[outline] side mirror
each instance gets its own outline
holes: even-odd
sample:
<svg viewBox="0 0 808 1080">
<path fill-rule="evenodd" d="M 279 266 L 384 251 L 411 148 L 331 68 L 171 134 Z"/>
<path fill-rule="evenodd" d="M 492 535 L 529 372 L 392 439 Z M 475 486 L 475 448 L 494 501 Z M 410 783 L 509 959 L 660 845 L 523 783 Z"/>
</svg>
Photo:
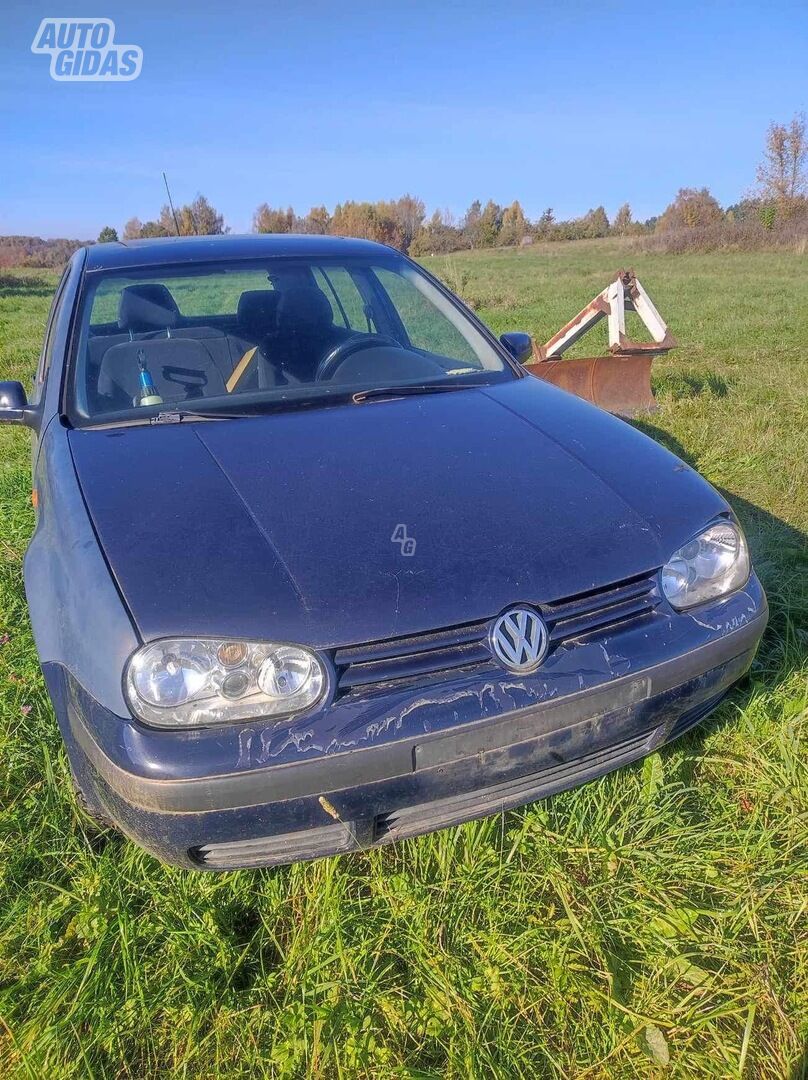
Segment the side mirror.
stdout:
<svg viewBox="0 0 808 1080">
<path fill-rule="evenodd" d="M 0 423 L 16 423 L 21 424 L 26 422 L 26 414 L 28 410 L 28 404 L 25 391 L 21 383 L 17 381 L 0 381 Z"/>
<path fill-rule="evenodd" d="M 519 363 L 525 363 L 529 362 L 533 354 L 533 345 L 531 336 L 523 332 L 509 332 L 501 335 L 500 340 L 512 357 Z"/>
</svg>

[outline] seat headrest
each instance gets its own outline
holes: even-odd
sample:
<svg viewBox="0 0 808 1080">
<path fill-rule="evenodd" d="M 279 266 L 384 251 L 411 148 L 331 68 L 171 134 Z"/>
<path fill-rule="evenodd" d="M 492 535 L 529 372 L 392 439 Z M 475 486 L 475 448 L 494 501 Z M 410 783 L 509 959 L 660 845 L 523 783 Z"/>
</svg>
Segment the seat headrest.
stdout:
<svg viewBox="0 0 808 1080">
<path fill-rule="evenodd" d="M 280 294 L 272 289 L 245 290 L 241 295 L 238 302 L 237 317 L 239 328 L 247 338 L 257 341 L 264 339 L 275 327 Z"/>
<path fill-rule="evenodd" d="M 163 283 L 144 283 L 125 287 L 121 293 L 118 311 L 118 324 L 120 329 L 133 332 L 143 332 L 168 329 L 176 325 L 179 315 L 177 304 L 168 288 Z"/>
<path fill-rule="evenodd" d="M 296 286 L 282 291 L 280 295 L 277 318 L 278 330 L 282 333 L 306 333 L 324 331 L 333 324 L 333 314 L 331 305 L 325 294 L 317 286 Z"/>
</svg>

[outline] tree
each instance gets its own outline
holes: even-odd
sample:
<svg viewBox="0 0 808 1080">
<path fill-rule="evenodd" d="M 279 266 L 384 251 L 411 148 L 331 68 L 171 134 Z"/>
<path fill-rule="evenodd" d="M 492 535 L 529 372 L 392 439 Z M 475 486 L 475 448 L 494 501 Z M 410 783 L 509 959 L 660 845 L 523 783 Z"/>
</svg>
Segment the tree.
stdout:
<svg viewBox="0 0 808 1080">
<path fill-rule="evenodd" d="M 368 202 L 357 202 L 350 200 L 342 204 L 336 204 L 331 223 L 331 232 L 336 235 L 357 237 L 367 239 L 376 239 L 377 227 L 377 216 L 374 205 Z"/>
<path fill-rule="evenodd" d="M 410 254 L 418 256 L 452 252 L 468 247 L 467 240 L 462 229 L 458 228 L 449 212 L 436 210 L 428 222 L 421 226 L 413 239 L 410 249 Z"/>
<path fill-rule="evenodd" d="M 536 229 L 537 235 L 543 238 L 547 238 L 551 232 L 555 221 L 553 209 L 548 207 L 542 214 L 537 222 Z"/>
<path fill-rule="evenodd" d="M 608 217 L 603 206 L 599 206 L 589 210 L 580 221 L 580 235 L 584 238 L 598 238 L 607 236 L 610 228 Z"/>
<path fill-rule="evenodd" d="M 612 224 L 612 232 L 619 236 L 625 236 L 630 232 L 634 223 L 633 222 L 631 209 L 628 203 L 624 203 L 618 210 Z"/>
<path fill-rule="evenodd" d="M 370 215 L 371 227 L 369 238 L 402 250 L 406 250 L 405 225 L 398 212 L 398 201 L 380 201 L 370 205 Z"/>
<path fill-rule="evenodd" d="M 764 229 L 768 231 L 773 230 L 776 216 L 776 207 L 771 204 L 759 207 L 759 219 Z"/>
<path fill-rule="evenodd" d="M 267 203 L 263 203 L 255 210 L 252 226 L 255 233 L 291 233 L 295 226 L 295 215 L 293 210 L 290 206 L 285 210 L 271 208 Z"/>
<path fill-rule="evenodd" d="M 296 227 L 300 232 L 318 235 L 325 235 L 329 233 L 331 221 L 331 216 L 324 205 L 317 207 L 312 207 L 306 216 L 296 220 Z"/>
<path fill-rule="evenodd" d="M 368 239 L 372 230 L 372 209 L 370 203 L 357 203 L 353 201 L 336 204 L 332 217 L 330 230 L 333 235 L 354 236 Z"/>
<path fill-rule="evenodd" d="M 773 202 L 786 213 L 792 208 L 794 203 L 805 196 L 808 191 L 808 180 L 805 169 L 808 162 L 808 139 L 806 135 L 806 116 L 802 113 L 794 116 L 788 126 L 775 123 L 770 124 L 767 132 L 763 159 L 756 172 L 760 196 L 765 200 Z"/>
<path fill-rule="evenodd" d="M 466 242 L 466 246 L 473 249 L 480 246 L 481 237 L 480 232 L 480 225 L 482 209 L 480 200 L 474 200 L 466 212 L 461 224 L 461 228 Z"/>
<path fill-rule="evenodd" d="M 380 201 L 375 203 L 348 201 L 335 207 L 330 230 L 334 235 L 359 237 L 387 244 L 401 249 L 404 245 L 404 234 L 402 224 L 397 215 L 397 203 Z"/>
<path fill-rule="evenodd" d="M 691 229 L 720 223 L 723 219 L 723 214 L 719 204 L 706 187 L 701 189 L 686 188 L 680 189 L 674 201 L 668 206 L 659 219 L 656 227 L 660 232 L 686 228 Z"/>
<path fill-rule="evenodd" d="M 163 224 L 161 219 L 157 221 L 147 221 L 142 226 L 140 236 L 143 238 L 156 238 L 168 236 L 174 234 L 174 230 L 169 231 Z"/>
<path fill-rule="evenodd" d="M 143 227 L 140 219 L 136 217 L 132 217 L 125 224 L 123 236 L 125 240 L 139 239 L 142 235 L 142 231 Z"/>
<path fill-rule="evenodd" d="M 485 247 L 493 247 L 497 243 L 502 224 L 503 211 L 500 205 L 489 199 L 482 212 L 479 222 L 480 246 Z"/>
<path fill-rule="evenodd" d="M 190 206 L 182 206 L 183 213 L 190 211 L 196 234 L 201 235 L 220 235 L 231 231 L 224 224 L 223 215 L 217 212 L 204 195 L 198 194 Z"/>
<path fill-rule="evenodd" d="M 223 215 L 219 214 L 203 195 L 198 194 L 192 203 L 183 205 L 176 209 L 176 222 L 170 206 L 166 204 L 161 209 L 159 224 L 163 231 L 162 235 L 175 235 L 178 231 L 181 236 L 196 235 L 219 235 L 229 231 L 224 225 Z"/>
<path fill-rule="evenodd" d="M 112 227 L 107 225 L 102 228 L 97 239 L 99 243 L 116 242 L 118 241 L 118 232 Z"/>
<path fill-rule="evenodd" d="M 181 206 L 176 211 L 176 217 L 169 204 L 164 204 L 161 210 L 158 221 L 161 231 L 160 235 L 170 236 L 175 235 L 194 235 L 195 231 L 190 213 L 183 215 Z"/>
<path fill-rule="evenodd" d="M 527 230 L 527 222 L 519 201 L 515 201 L 502 213 L 502 222 L 498 240 L 501 245 L 508 246 L 517 246 L 522 242 Z"/>
<path fill-rule="evenodd" d="M 755 222 L 760 220 L 761 211 L 764 205 L 760 198 L 747 196 L 738 202 L 726 208 L 725 213 L 725 219 L 739 223 Z"/>
<path fill-rule="evenodd" d="M 400 235 L 401 246 L 404 251 L 409 251 L 415 236 L 425 220 L 425 206 L 423 201 L 407 193 L 391 205 L 392 215 Z"/>
<path fill-rule="evenodd" d="M 132 217 L 126 224 L 124 228 L 124 239 L 128 240 L 166 236 L 174 234 L 173 222 L 171 231 L 169 233 L 160 221 L 149 221 L 142 223 L 138 217 Z"/>
</svg>

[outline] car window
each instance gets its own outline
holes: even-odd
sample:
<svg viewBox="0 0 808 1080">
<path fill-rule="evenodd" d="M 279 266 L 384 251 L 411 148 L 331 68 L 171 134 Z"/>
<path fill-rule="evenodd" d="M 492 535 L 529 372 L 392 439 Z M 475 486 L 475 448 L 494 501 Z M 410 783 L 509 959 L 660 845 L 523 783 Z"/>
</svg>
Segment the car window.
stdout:
<svg viewBox="0 0 808 1080">
<path fill-rule="evenodd" d="M 392 272 L 388 268 L 374 267 L 374 272 L 396 310 L 405 328 L 411 342 L 415 347 L 435 354 L 439 354 L 476 367 L 482 366 L 474 348 L 457 326 L 447 319 L 445 315 L 425 293 L 422 284 L 427 279 Z"/>
<path fill-rule="evenodd" d="M 65 287 L 69 274 L 69 266 L 63 273 L 56 290 L 49 314 L 43 346 L 35 378 L 34 397 L 38 398 L 41 393 L 41 389 L 45 383 L 50 366 L 53 351 L 55 335 L 55 330 L 62 307 L 65 293 Z"/>
<path fill-rule="evenodd" d="M 341 267 L 315 267 L 314 272 L 315 280 L 330 302 L 335 323 L 342 325 L 356 331 L 369 332 L 375 330 L 371 313 L 366 311 L 364 302 L 357 286 L 348 270 Z"/>
<path fill-rule="evenodd" d="M 184 266 L 92 271 L 86 275 L 79 324 L 79 342 L 71 368 L 72 421 L 79 424 L 95 417 L 147 418 L 161 406 L 199 408 L 260 408 L 264 403 L 280 409 L 368 389 L 460 380 L 504 381 L 515 375 L 474 321 L 411 262 L 392 253 L 387 257 L 314 258 L 285 256 L 245 262 L 201 263 L 191 272 Z"/>
<path fill-rule="evenodd" d="M 239 299 L 243 292 L 271 288 L 266 271 L 246 271 L 223 274 L 172 276 L 170 283 L 170 292 L 182 316 L 190 318 L 233 315 L 237 312 Z M 91 326 L 117 322 L 121 294 L 127 287 L 137 284 L 165 284 L 166 278 L 157 276 L 151 277 L 132 276 L 110 278 L 102 281 L 96 289 L 90 319 Z"/>
</svg>

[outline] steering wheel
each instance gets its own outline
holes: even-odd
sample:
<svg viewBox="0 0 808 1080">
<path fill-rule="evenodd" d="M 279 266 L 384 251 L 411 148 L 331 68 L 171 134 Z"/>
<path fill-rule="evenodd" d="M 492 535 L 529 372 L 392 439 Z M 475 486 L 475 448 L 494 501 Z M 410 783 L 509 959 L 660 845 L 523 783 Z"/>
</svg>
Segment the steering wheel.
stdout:
<svg viewBox="0 0 808 1080">
<path fill-rule="evenodd" d="M 349 356 L 364 349 L 386 346 L 398 348 L 404 347 L 395 339 L 386 335 L 357 333 L 337 345 L 323 358 L 318 366 L 315 377 L 316 381 L 323 381 L 333 378 L 338 369 Z"/>
</svg>

